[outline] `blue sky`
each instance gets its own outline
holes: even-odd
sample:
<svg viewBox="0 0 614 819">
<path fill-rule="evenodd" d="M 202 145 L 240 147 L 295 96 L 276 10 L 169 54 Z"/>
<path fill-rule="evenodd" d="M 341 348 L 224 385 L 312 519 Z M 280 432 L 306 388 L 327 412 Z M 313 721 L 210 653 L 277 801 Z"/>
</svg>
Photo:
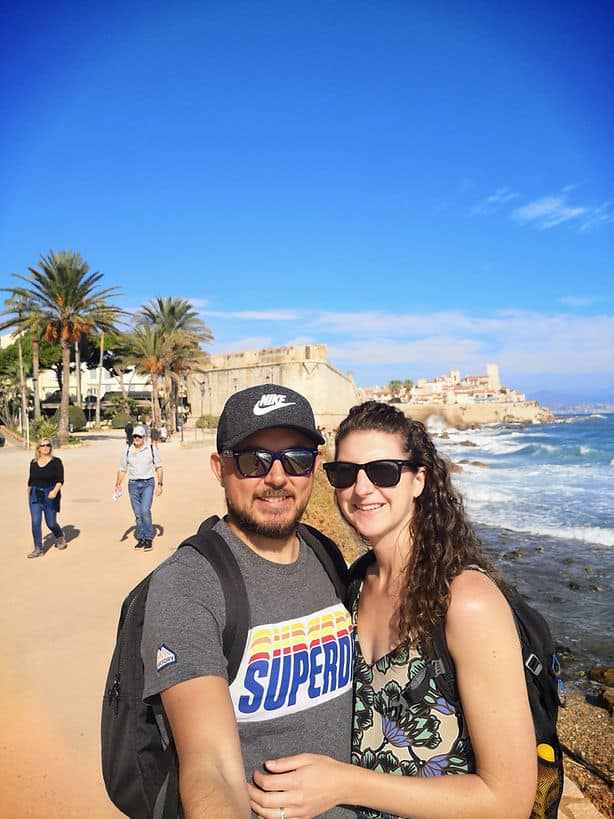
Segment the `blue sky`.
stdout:
<svg viewBox="0 0 614 819">
<path fill-rule="evenodd" d="M 308 342 L 328 344 L 331 363 L 364 385 L 433 376 L 457 367 L 464 374 L 485 371 L 486 362 L 498 362 L 503 383 L 531 393 L 543 389 L 614 395 L 614 56 L 614 3 L 606 1 L 493 4 L 489 2 L 147 2 L 80 4 L 59 1 L 52 7 L 27 2 L 4 11 L 0 46 L 0 287 L 51 249 L 77 249 L 108 284 L 122 287 L 122 306 L 132 309 L 158 294 L 191 298 L 214 333 L 213 353 Z"/>
</svg>

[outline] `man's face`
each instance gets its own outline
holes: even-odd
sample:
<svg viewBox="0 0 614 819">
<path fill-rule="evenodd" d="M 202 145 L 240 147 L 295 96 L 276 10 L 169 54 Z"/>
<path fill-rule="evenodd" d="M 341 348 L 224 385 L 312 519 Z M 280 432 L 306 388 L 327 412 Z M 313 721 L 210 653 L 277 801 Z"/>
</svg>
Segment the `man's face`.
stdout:
<svg viewBox="0 0 614 819">
<path fill-rule="evenodd" d="M 275 460 L 268 474 L 259 478 L 242 477 L 237 469 L 234 458 L 213 453 L 211 460 L 212 468 L 225 491 L 230 523 L 242 531 L 274 539 L 285 539 L 294 533 L 311 495 L 314 474 L 322 457 L 318 454 L 313 472 L 307 476 L 290 476 L 286 474 L 280 460 Z M 235 447 L 235 451 L 254 449 L 277 451 L 298 447 L 316 449 L 315 445 L 308 437 L 297 431 L 284 428 L 272 428 L 254 434 Z"/>
<path fill-rule="evenodd" d="M 142 447 L 144 443 L 144 439 L 143 437 L 138 435 L 134 435 L 133 438 L 133 445 L 137 450 L 141 448 Z"/>
</svg>

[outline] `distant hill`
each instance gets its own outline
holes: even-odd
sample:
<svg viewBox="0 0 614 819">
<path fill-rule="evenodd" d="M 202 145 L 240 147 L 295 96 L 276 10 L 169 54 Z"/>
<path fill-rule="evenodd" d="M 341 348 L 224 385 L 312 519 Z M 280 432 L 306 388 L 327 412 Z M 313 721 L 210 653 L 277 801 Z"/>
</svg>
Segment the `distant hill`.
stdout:
<svg viewBox="0 0 614 819">
<path fill-rule="evenodd" d="M 614 387 L 606 387 L 602 389 L 582 390 L 543 390 L 527 392 L 526 396 L 528 400 L 536 400 L 543 406 L 557 412 L 570 411 L 583 412 L 598 411 L 614 412 Z"/>
</svg>

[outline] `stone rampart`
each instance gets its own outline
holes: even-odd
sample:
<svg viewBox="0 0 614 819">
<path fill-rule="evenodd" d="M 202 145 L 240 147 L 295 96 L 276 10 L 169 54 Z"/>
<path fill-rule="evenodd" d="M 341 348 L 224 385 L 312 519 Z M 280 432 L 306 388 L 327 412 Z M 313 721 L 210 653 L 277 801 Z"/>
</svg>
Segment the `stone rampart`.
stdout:
<svg viewBox="0 0 614 819">
<path fill-rule="evenodd" d="M 317 424 L 328 429 L 334 428 L 347 413 L 350 407 L 359 402 L 359 392 L 352 376 L 341 373 L 328 362 L 326 345 L 294 345 L 282 347 L 211 356 L 208 369 L 201 374 L 190 379 L 187 388 L 193 419 L 201 414 L 219 416 L 226 400 L 233 393 L 248 387 L 264 383 L 276 384 L 296 390 L 305 396 L 312 404 Z"/>
<path fill-rule="evenodd" d="M 553 421 L 554 417 L 550 411 L 541 407 L 537 401 L 526 401 L 522 402 L 499 402 L 459 405 L 432 404 L 428 405 L 401 404 L 397 405 L 406 415 L 416 420 L 425 421 L 431 416 L 441 416 L 447 425 L 460 429 L 466 429 L 476 425 L 492 423 L 531 423 L 535 421 L 545 422 Z"/>
</svg>

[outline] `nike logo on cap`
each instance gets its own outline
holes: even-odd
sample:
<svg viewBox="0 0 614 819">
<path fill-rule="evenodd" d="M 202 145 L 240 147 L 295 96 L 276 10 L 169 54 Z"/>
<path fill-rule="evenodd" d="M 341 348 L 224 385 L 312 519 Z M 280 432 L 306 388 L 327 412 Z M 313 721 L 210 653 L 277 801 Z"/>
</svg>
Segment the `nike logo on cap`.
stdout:
<svg viewBox="0 0 614 819">
<path fill-rule="evenodd" d="M 275 410 L 294 405 L 297 402 L 286 402 L 286 396 L 282 394 L 264 394 L 253 407 L 253 414 L 257 416 L 265 415 Z"/>
</svg>

